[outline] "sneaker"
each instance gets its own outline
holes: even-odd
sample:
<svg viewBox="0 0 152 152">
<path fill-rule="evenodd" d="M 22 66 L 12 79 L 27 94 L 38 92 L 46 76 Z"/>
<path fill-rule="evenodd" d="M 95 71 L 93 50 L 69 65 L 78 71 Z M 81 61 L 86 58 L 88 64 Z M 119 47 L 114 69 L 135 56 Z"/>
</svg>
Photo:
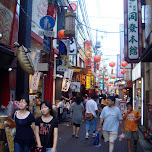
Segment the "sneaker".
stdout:
<svg viewBox="0 0 152 152">
<path fill-rule="evenodd" d="M 89 137 L 89 135 L 87 133 L 85 137 L 87 140 Z"/>
<path fill-rule="evenodd" d="M 92 138 L 95 138 L 96 137 L 96 133 L 93 133 Z"/>
</svg>

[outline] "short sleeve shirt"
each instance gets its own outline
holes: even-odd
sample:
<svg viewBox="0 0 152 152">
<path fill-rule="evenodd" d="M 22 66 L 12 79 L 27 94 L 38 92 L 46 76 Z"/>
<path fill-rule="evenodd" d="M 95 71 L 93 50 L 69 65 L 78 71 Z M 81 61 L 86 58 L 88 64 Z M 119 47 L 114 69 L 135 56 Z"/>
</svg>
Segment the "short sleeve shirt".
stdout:
<svg viewBox="0 0 152 152">
<path fill-rule="evenodd" d="M 42 117 L 38 117 L 35 122 L 35 125 L 39 127 L 39 133 L 40 139 L 42 146 L 46 146 L 48 148 L 52 148 L 53 146 L 53 136 L 54 128 L 58 128 L 58 124 L 57 119 L 53 117 L 53 119 L 49 122 L 42 122 L 44 121 L 40 118 Z M 49 131 L 50 133 L 50 138 L 47 145 L 46 144 L 46 143 L 48 139 Z"/>
<path fill-rule="evenodd" d="M 122 117 L 120 109 L 117 107 L 109 108 L 111 107 L 107 106 L 105 107 L 104 107 L 100 116 L 100 118 L 104 119 L 103 128 L 101 128 L 105 131 L 118 131 L 119 125 L 119 120 L 123 120 Z"/>
<path fill-rule="evenodd" d="M 19 143 L 27 145 L 31 145 L 31 144 L 34 140 L 34 134 L 32 129 L 31 126 L 32 123 L 35 122 L 35 119 L 32 113 L 29 112 L 29 115 L 24 119 L 20 119 L 16 117 L 16 113 L 15 116 L 14 118 L 14 115 L 13 116 L 14 120 L 15 118 L 16 125 L 16 133 L 14 141 Z"/>
<path fill-rule="evenodd" d="M 93 100 L 91 99 L 87 101 L 86 106 L 86 113 L 90 113 L 93 114 L 94 117 L 97 117 L 96 112 L 97 109 L 98 111 L 97 103 Z"/>
<path fill-rule="evenodd" d="M 137 118 L 141 117 L 140 112 L 139 114 L 137 110 L 132 110 L 127 116 L 125 120 L 125 131 L 138 131 L 138 128 L 137 121 L 133 120 L 136 118 Z M 123 115 L 126 114 L 127 111 L 125 111 Z"/>
</svg>

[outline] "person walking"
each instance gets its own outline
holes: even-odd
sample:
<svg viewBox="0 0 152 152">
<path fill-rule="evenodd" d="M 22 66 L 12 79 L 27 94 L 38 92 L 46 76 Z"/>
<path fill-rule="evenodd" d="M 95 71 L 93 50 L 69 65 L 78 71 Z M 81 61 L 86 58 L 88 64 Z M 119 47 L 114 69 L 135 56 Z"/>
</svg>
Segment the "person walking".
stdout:
<svg viewBox="0 0 152 152">
<path fill-rule="evenodd" d="M 83 103 L 82 102 L 82 98 L 79 96 L 77 96 L 75 101 L 76 102 L 72 103 L 71 107 L 73 112 L 72 116 L 73 130 L 73 138 L 75 136 L 76 138 L 80 137 L 77 135 L 79 134 L 80 126 L 80 125 L 82 121 L 82 113 L 84 109 Z"/>
<path fill-rule="evenodd" d="M 14 151 L 17 152 L 29 152 L 30 150 L 30 148 L 34 142 L 35 123 L 35 119 L 32 113 L 27 110 L 27 109 L 29 105 L 29 100 L 23 99 L 22 98 L 19 102 L 19 110 L 14 113 L 12 117 L 14 120 L 16 124 L 16 131 L 14 139 Z M 5 123 L 4 121 L 4 125 L 8 127 L 12 125 L 10 123 L 6 121 Z"/>
<path fill-rule="evenodd" d="M 98 109 L 96 101 L 98 98 L 99 97 L 95 94 L 91 94 L 90 97 L 92 98 L 88 100 L 86 104 L 86 139 L 90 138 L 89 137 L 89 131 L 91 128 L 92 126 L 93 133 L 92 137 L 96 137 L 96 130 L 97 120 L 97 116 L 96 112 L 101 113 Z"/>
<path fill-rule="evenodd" d="M 60 124 L 63 120 L 62 118 L 63 114 L 63 110 L 65 101 L 64 98 L 61 98 L 60 101 L 57 106 L 58 110 L 58 118 Z"/>
<path fill-rule="evenodd" d="M 114 141 L 116 140 L 118 132 L 119 124 L 120 123 L 122 131 L 123 133 L 124 131 L 121 112 L 119 108 L 115 106 L 115 97 L 113 96 L 109 96 L 107 99 L 108 106 L 104 107 L 100 116 L 100 118 L 98 130 L 99 132 L 101 131 L 101 127 L 102 123 L 103 123 L 103 127 L 102 127 L 104 139 L 105 142 L 109 141 L 109 152 L 113 152 L 114 148 Z M 104 121 L 104 124 L 103 122 Z"/>
<path fill-rule="evenodd" d="M 137 121 L 141 119 L 141 115 L 139 114 L 137 110 L 133 110 L 133 107 L 131 102 L 128 102 L 127 105 L 127 111 L 124 112 L 123 116 L 122 116 L 125 121 L 125 131 L 127 142 L 128 148 L 128 152 L 131 152 L 131 140 L 133 137 L 134 141 L 134 152 L 136 152 L 138 139 L 139 139 L 138 128 Z"/>
<path fill-rule="evenodd" d="M 51 105 L 50 101 L 42 101 L 40 107 L 42 114 L 42 116 L 37 118 L 35 122 L 36 128 L 35 134 L 36 138 L 37 145 L 38 149 L 46 149 L 46 152 L 56 152 L 57 143 L 58 137 L 58 124 L 57 119 L 53 116 L 52 103 Z"/>
</svg>

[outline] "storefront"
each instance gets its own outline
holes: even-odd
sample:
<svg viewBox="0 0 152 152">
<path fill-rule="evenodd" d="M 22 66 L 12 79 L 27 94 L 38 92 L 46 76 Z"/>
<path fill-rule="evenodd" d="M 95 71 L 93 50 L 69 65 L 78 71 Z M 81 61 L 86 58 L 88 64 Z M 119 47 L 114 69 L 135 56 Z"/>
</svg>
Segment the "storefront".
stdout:
<svg viewBox="0 0 152 152">
<path fill-rule="evenodd" d="M 137 64 L 136 64 L 132 71 L 132 75 L 133 87 L 133 109 L 138 110 L 141 115 L 142 115 L 141 124 L 142 126 L 143 124 L 143 116 L 144 118 L 143 111 L 144 113 L 143 108 L 143 102 L 144 92 L 143 88 L 144 89 L 143 87 L 144 83 L 143 78 L 141 72 L 141 62 Z"/>
</svg>

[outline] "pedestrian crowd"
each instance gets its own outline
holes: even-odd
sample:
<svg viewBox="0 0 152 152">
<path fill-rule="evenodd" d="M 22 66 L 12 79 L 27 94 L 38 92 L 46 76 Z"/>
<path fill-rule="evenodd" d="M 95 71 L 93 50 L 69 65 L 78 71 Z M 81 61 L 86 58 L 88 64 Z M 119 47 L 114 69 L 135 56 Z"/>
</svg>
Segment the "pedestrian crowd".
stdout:
<svg viewBox="0 0 152 152">
<path fill-rule="evenodd" d="M 109 152 L 114 152 L 114 143 L 118 136 L 118 129 L 120 123 L 121 130 L 121 134 L 119 140 L 123 140 L 123 138 L 127 138 L 128 152 L 131 152 L 131 139 L 134 138 L 134 152 L 137 150 L 137 144 L 139 136 L 138 133 L 138 128 L 137 121 L 141 119 L 141 115 L 135 110 L 133 110 L 132 102 L 131 101 L 127 103 L 127 109 L 122 113 L 120 109 L 120 104 L 121 100 L 118 95 L 112 95 L 100 94 L 99 96 L 96 94 L 92 94 L 88 97 L 86 93 L 82 98 L 80 95 L 75 96 L 70 99 L 66 98 L 63 95 L 57 106 L 58 110 L 58 118 L 55 117 L 53 113 L 52 105 L 49 101 L 45 101 L 41 102 L 40 108 L 41 112 L 41 116 L 35 119 L 33 114 L 28 111 L 29 101 L 22 98 L 19 102 L 19 109 L 13 114 L 12 119 L 15 121 L 16 125 L 15 125 L 9 120 L 4 122 L 5 126 L 13 128 L 15 126 L 16 130 L 14 140 L 14 146 L 15 152 L 57 152 L 58 130 L 58 123 L 62 123 L 63 119 L 63 113 L 65 106 L 68 114 L 72 114 L 71 124 L 73 125 L 73 132 L 71 133 L 72 137 L 79 138 L 79 131 L 81 127 L 81 122 L 85 120 L 86 126 L 86 132 L 85 139 L 89 140 L 92 131 L 92 138 L 96 138 L 98 133 L 102 132 L 102 137 L 104 141 L 109 143 Z M 97 127 L 97 119 L 99 116 L 99 123 Z M 123 125 L 123 119 L 125 122 L 125 128 Z"/>
</svg>

